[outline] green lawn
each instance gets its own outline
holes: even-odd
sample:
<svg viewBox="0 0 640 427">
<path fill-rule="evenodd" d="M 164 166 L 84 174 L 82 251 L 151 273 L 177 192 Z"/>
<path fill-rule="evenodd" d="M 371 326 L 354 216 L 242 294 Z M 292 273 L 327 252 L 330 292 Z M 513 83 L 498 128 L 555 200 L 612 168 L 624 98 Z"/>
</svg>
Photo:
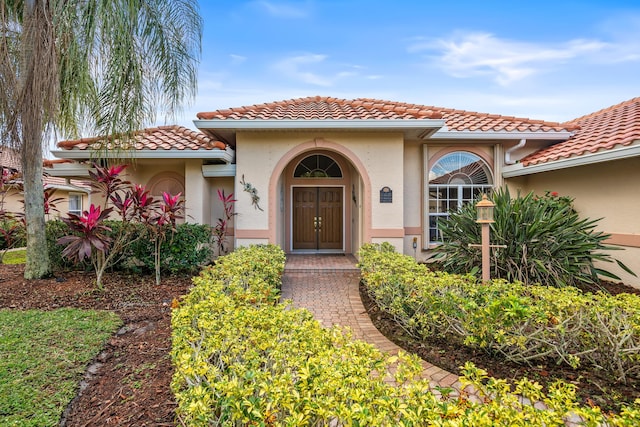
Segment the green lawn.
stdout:
<svg viewBox="0 0 640 427">
<path fill-rule="evenodd" d="M 2 259 L 2 263 L 7 264 L 24 264 L 26 261 L 26 249 L 17 249 L 19 250 L 8 251 Z"/>
<path fill-rule="evenodd" d="M 66 308 L 53 311 L 31 310 L 27 311 L 9 310 L 0 310 L 0 426 L 55 426 L 59 424 L 61 414 L 77 392 L 80 381 L 89 363 L 98 353 L 108 338 L 121 325 L 121 320 L 113 313 Z"/>
</svg>

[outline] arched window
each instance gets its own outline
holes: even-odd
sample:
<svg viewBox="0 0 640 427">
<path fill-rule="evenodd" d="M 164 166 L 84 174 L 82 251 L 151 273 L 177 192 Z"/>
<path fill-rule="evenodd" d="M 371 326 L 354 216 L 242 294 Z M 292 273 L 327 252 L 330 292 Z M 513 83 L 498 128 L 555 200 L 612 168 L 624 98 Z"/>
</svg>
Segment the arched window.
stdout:
<svg viewBox="0 0 640 427">
<path fill-rule="evenodd" d="M 185 193 L 184 178 L 180 175 L 173 172 L 164 172 L 156 175 L 149 180 L 147 187 L 153 196 L 161 197 L 164 192 L 174 195 L 181 193 L 183 198 Z"/>
<path fill-rule="evenodd" d="M 491 171 L 483 159 L 472 153 L 460 151 L 450 153 L 438 160 L 429 171 L 428 184 L 429 242 L 438 242 L 442 240 L 438 227 L 438 221 L 449 216 L 450 212 L 459 209 L 463 204 L 475 201 L 479 194 L 491 191 L 493 187 L 493 179 Z"/>
<path fill-rule="evenodd" d="M 328 156 L 319 154 L 311 155 L 299 162 L 294 171 L 294 178 L 342 178 L 342 172 L 338 164 Z"/>
</svg>

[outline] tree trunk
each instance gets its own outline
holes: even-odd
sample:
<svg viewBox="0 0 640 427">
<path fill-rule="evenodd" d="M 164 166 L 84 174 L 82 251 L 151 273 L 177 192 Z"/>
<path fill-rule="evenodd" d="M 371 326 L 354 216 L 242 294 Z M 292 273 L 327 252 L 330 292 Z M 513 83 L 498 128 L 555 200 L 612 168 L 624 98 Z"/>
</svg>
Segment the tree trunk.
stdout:
<svg viewBox="0 0 640 427">
<path fill-rule="evenodd" d="M 43 135 L 46 123 L 47 113 L 51 113 L 51 102 L 54 97 L 56 82 L 55 77 L 55 49 L 52 48 L 53 40 L 51 21 L 46 15 L 47 10 L 46 3 L 41 4 L 38 0 L 26 0 L 24 10 L 23 43 L 24 47 L 20 79 L 21 102 L 19 102 L 21 126 L 21 140 L 22 170 L 24 186 L 25 216 L 27 232 L 27 240 L 26 263 L 24 275 L 25 279 L 35 279 L 51 276 L 51 270 L 47 247 L 44 208 L 43 163 Z"/>
<path fill-rule="evenodd" d="M 41 161 L 23 159 L 24 198 L 25 204 L 25 216 L 27 233 L 26 240 L 27 247 L 26 256 L 26 263 L 24 275 L 25 279 L 36 279 L 51 276 L 51 271 L 46 238 L 46 228 L 44 210 L 44 188 L 42 180 L 43 165 Z M 42 144 L 39 139 L 30 141 L 24 140 L 23 158 L 28 152 L 35 153 L 33 159 L 42 159 Z"/>
</svg>

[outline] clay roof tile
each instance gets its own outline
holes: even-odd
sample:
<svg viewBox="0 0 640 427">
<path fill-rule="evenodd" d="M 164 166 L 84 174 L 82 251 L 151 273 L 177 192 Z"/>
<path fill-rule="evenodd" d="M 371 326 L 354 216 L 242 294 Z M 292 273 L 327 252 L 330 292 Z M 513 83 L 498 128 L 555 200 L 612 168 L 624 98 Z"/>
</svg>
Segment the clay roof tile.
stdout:
<svg viewBox="0 0 640 427">
<path fill-rule="evenodd" d="M 358 120 L 375 120 L 392 119 L 396 120 L 429 119 L 444 119 L 448 130 L 466 131 L 479 129 L 481 124 L 488 130 L 497 131 L 505 129 L 506 124 L 518 126 L 528 131 L 535 125 L 546 124 L 546 130 L 553 131 L 563 131 L 568 130 L 561 124 L 550 122 L 534 121 L 527 119 L 480 113 L 430 106 L 365 98 L 359 98 L 350 100 L 316 96 L 267 103 L 237 108 L 198 113 L 199 119 L 234 120 L 242 119 L 249 120 L 259 119 L 268 120 L 277 120 L 281 119 L 302 120 L 317 118 L 329 120 L 343 119 Z"/>
<path fill-rule="evenodd" d="M 640 140 L 640 96 L 573 120 L 562 125 L 575 134 L 566 141 L 559 143 L 538 151 L 520 160 L 524 167 L 543 163 L 561 158 L 567 158 L 630 145 Z"/>
<path fill-rule="evenodd" d="M 139 150 L 167 150 L 176 149 L 180 150 L 189 149 L 194 150 L 203 149 L 207 150 L 216 149 L 220 149 L 220 145 L 216 146 L 215 141 L 203 133 L 180 126 L 174 125 L 161 126 L 143 129 L 134 133 L 135 143 L 132 145 Z M 99 137 L 85 138 L 73 140 L 62 141 L 57 144 L 58 148 L 65 150 L 86 150 L 90 148 L 97 150 L 108 148 L 115 148 L 117 144 L 114 144 L 109 138 Z"/>
</svg>

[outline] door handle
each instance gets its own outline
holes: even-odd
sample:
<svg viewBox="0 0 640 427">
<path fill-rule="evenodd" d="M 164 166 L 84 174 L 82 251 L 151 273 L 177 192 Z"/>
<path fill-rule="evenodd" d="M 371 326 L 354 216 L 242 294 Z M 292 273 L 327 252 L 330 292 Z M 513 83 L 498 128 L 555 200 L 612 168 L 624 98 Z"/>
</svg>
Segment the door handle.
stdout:
<svg viewBox="0 0 640 427">
<path fill-rule="evenodd" d="M 314 227 L 314 229 L 321 229 L 322 225 L 322 217 L 314 217 L 313 221 Z"/>
</svg>

